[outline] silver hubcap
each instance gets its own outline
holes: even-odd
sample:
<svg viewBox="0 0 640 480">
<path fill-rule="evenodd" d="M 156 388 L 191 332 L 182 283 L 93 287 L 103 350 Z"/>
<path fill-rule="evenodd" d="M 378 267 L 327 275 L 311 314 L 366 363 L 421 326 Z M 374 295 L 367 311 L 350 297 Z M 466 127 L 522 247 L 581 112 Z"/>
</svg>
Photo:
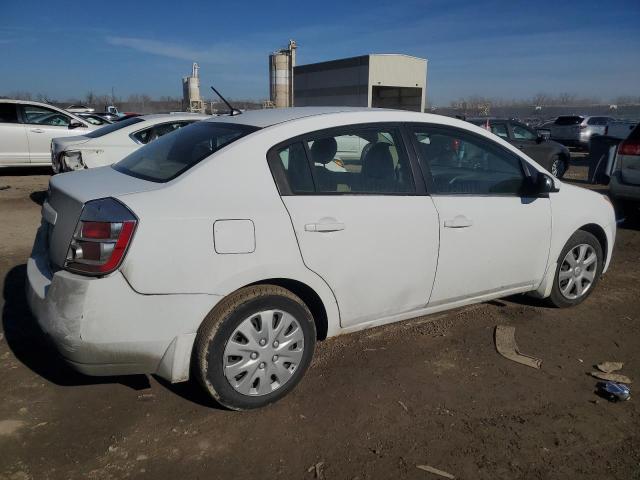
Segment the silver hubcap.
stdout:
<svg viewBox="0 0 640 480">
<path fill-rule="evenodd" d="M 593 247 L 587 244 L 581 244 L 570 250 L 565 257 L 562 263 L 558 276 L 560 291 L 565 298 L 572 300 L 576 299 L 584 295 L 590 288 L 595 278 L 598 263 L 596 253 Z"/>
<path fill-rule="evenodd" d="M 552 175 L 557 177 L 559 172 L 559 164 L 558 160 L 554 160 L 551 166 L 551 171 Z"/>
<path fill-rule="evenodd" d="M 265 310 L 257 313 L 242 321 L 232 334 L 225 347 L 223 361 L 224 375 L 235 390 L 244 395 L 259 396 L 268 394 L 276 390 L 289 381 L 300 364 L 304 350 L 304 336 L 298 321 L 289 313 L 279 310 Z"/>
</svg>

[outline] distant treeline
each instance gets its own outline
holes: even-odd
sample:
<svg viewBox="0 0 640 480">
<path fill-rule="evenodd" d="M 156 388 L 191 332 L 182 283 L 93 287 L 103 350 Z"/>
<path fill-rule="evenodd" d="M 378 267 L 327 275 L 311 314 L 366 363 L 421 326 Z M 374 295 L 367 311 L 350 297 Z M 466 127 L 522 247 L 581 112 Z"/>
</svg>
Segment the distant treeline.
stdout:
<svg viewBox="0 0 640 480">
<path fill-rule="evenodd" d="M 80 98 L 71 98 L 63 100 L 48 98 L 44 95 L 18 91 L 3 95 L 7 98 L 45 102 L 63 108 L 76 104 L 86 105 L 101 113 L 109 105 L 114 105 L 122 112 L 149 113 L 158 113 L 176 111 L 181 111 L 183 107 L 181 98 L 168 96 L 153 98 L 148 95 L 140 94 L 133 94 L 126 97 L 113 97 L 109 95 L 97 95 L 91 92 Z M 228 99 L 236 109 L 255 109 L 262 108 L 263 102 L 261 101 Z M 228 110 L 225 104 L 219 101 L 205 101 L 206 113 L 217 112 L 224 112 Z"/>
</svg>

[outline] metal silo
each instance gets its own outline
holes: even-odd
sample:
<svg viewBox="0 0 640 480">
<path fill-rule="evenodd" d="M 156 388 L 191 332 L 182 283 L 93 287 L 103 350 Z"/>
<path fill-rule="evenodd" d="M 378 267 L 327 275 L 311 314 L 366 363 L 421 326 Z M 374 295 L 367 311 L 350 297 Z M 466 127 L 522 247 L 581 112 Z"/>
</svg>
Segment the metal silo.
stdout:
<svg viewBox="0 0 640 480">
<path fill-rule="evenodd" d="M 297 47 L 295 40 L 290 40 L 287 48 L 276 51 L 269 56 L 270 95 L 272 105 L 278 108 L 290 107 L 294 105 L 293 90 L 293 69 L 295 65 L 295 52 Z"/>
<path fill-rule="evenodd" d="M 204 104 L 200 96 L 199 64 L 193 62 L 192 69 L 192 75 L 187 77 L 183 77 L 182 81 L 183 85 L 183 108 L 185 111 L 203 113 L 204 111 Z"/>
</svg>

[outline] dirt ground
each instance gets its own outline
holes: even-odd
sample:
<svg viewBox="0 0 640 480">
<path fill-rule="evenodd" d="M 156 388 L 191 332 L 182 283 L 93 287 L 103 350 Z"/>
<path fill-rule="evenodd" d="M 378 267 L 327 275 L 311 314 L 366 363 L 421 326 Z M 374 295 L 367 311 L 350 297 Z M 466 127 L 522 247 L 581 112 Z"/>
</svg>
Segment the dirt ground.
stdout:
<svg viewBox="0 0 640 480">
<path fill-rule="evenodd" d="M 192 384 L 171 385 L 150 376 L 91 378 L 70 371 L 43 342 L 26 305 L 24 291 L 25 268 L 49 177 L 47 170 L 0 171 L 0 281 L 3 285 L 0 365 L 0 479 L 17 479 L 215 478 L 438 479 L 416 465 L 430 465 L 464 479 L 640 479 L 640 398 L 612 404 L 594 395 L 595 380 L 587 375 L 593 364 L 606 360 L 625 361 L 623 373 L 640 382 L 640 227 L 636 224 L 619 228 L 612 266 L 590 299 L 574 309 L 557 310 L 521 296 L 473 306 L 325 341 L 319 345 L 314 362 L 295 392 L 267 409 L 241 413 L 218 409 Z M 496 324 L 515 325 L 518 344 L 524 352 L 543 359 L 540 371 L 507 361 L 495 352 L 492 333 Z M 579 158 L 568 177 L 584 185 L 585 170 Z"/>
</svg>

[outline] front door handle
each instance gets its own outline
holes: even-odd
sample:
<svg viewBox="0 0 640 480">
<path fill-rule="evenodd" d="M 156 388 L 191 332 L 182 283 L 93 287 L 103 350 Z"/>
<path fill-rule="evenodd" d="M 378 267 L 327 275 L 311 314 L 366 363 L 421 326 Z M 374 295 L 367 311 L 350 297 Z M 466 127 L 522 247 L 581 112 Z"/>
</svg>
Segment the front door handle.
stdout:
<svg viewBox="0 0 640 480">
<path fill-rule="evenodd" d="M 305 231 L 312 232 L 329 232 L 340 231 L 345 229 L 345 224 L 337 222 L 335 223 L 316 223 L 306 224 L 304 227 Z"/>
<path fill-rule="evenodd" d="M 30 132 L 37 133 L 44 133 L 44 130 L 39 128 L 35 128 L 30 130 L 32 131 Z"/>
<path fill-rule="evenodd" d="M 473 224 L 472 220 L 463 215 L 458 215 L 452 219 L 444 221 L 444 228 L 462 228 L 471 227 Z"/>
</svg>

